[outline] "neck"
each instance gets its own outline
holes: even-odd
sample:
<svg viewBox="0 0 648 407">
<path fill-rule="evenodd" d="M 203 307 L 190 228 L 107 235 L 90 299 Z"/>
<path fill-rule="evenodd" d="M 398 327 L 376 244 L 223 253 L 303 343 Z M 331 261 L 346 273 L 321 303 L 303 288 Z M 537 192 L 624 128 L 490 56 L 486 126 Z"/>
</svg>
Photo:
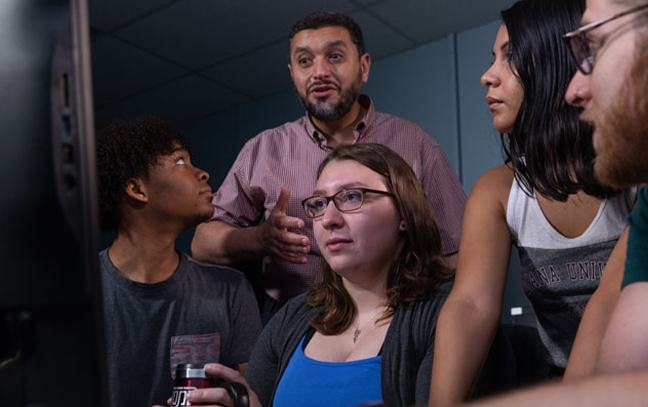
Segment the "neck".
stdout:
<svg viewBox="0 0 648 407">
<path fill-rule="evenodd" d="M 342 145 L 351 144 L 355 138 L 353 131 L 355 127 L 360 121 L 366 112 L 366 109 L 362 107 L 358 101 L 356 101 L 349 112 L 344 116 L 338 120 L 334 121 L 322 121 L 311 116 L 309 116 L 312 122 L 319 131 L 326 137 L 328 146 L 332 148 Z"/>
<path fill-rule="evenodd" d="M 156 283 L 168 279 L 175 271 L 179 263 L 179 256 L 175 249 L 175 236 L 157 234 L 149 230 L 128 229 L 120 231 L 110 248 L 108 254 L 111 261 L 119 273 L 131 280 L 143 283 Z"/>
<path fill-rule="evenodd" d="M 372 281 L 360 284 L 343 278 L 343 283 L 347 291 L 353 300 L 356 306 L 358 316 L 368 314 L 374 313 L 376 309 L 383 307 L 387 304 L 386 285 L 386 278 L 382 278 Z"/>
</svg>

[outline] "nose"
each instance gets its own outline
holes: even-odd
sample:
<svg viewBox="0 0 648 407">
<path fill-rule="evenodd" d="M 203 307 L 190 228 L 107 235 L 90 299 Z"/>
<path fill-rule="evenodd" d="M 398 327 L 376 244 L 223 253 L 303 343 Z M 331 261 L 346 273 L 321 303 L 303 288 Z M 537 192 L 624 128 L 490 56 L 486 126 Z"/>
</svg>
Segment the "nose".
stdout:
<svg viewBox="0 0 648 407">
<path fill-rule="evenodd" d="M 326 209 L 324 213 L 321 218 L 321 223 L 324 228 L 328 230 L 334 229 L 341 227 L 344 223 L 343 217 L 341 213 L 334 204 L 335 203 L 331 200 L 328 204 Z"/>
<path fill-rule="evenodd" d="M 199 181 L 208 181 L 210 176 L 209 177 L 209 173 L 201 169 L 197 168 L 196 167 L 197 173 L 196 171 L 196 176 Z"/>
<path fill-rule="evenodd" d="M 330 72 L 328 61 L 324 58 L 315 58 L 313 62 L 313 76 L 315 79 L 320 78 L 325 78 L 329 76 Z"/>
<path fill-rule="evenodd" d="M 496 67 L 494 63 L 486 72 L 482 75 L 481 80 L 482 85 L 487 88 L 491 86 L 496 87 L 501 84 L 501 80 Z"/>
<path fill-rule="evenodd" d="M 579 107 L 583 107 L 585 103 L 591 99 L 590 84 L 590 75 L 583 75 L 580 71 L 576 71 L 575 75 L 570 82 L 565 95 L 565 100 L 571 105 Z"/>
</svg>

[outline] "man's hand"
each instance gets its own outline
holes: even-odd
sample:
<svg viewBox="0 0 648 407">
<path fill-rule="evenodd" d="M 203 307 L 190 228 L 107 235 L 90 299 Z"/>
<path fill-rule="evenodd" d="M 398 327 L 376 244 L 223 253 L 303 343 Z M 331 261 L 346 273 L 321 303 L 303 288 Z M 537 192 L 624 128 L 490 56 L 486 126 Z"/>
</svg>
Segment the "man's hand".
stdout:
<svg viewBox="0 0 648 407">
<path fill-rule="evenodd" d="M 299 229 L 304 227 L 304 221 L 299 218 L 287 216 L 287 208 L 290 195 L 290 191 L 288 186 L 284 185 L 281 189 L 280 195 L 277 203 L 266 220 L 258 229 L 258 238 L 261 245 L 266 250 L 269 255 L 294 263 L 301 264 L 306 263 L 307 260 L 304 254 L 310 252 L 310 241 L 308 237 L 297 233 L 289 232 L 288 229 Z"/>
</svg>

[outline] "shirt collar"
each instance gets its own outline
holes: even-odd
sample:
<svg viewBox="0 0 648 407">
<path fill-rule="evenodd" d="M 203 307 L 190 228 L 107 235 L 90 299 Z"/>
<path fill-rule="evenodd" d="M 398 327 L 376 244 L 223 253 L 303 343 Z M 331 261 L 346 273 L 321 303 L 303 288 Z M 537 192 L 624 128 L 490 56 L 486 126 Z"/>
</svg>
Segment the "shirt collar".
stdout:
<svg viewBox="0 0 648 407">
<path fill-rule="evenodd" d="M 366 111 L 365 115 L 362 118 L 356 125 L 354 131 L 355 141 L 356 143 L 364 136 L 364 130 L 370 126 L 375 116 L 375 111 L 373 103 L 370 97 L 364 94 L 359 96 L 358 100 L 360 104 Z M 305 124 L 307 132 L 316 143 L 323 147 L 328 148 L 326 145 L 327 140 L 315 126 L 310 119 L 309 114 L 306 112 L 305 120 Z"/>
</svg>

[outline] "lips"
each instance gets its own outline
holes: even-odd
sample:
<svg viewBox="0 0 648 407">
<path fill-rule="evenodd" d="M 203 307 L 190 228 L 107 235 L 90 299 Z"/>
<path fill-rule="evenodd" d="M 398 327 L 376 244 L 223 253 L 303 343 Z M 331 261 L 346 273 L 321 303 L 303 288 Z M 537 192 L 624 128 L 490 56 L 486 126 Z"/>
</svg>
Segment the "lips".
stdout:
<svg viewBox="0 0 648 407">
<path fill-rule="evenodd" d="M 326 247 L 331 251 L 336 251 L 341 249 L 347 244 L 352 242 L 352 240 L 350 239 L 338 237 L 333 237 L 326 240 Z"/>
<path fill-rule="evenodd" d="M 490 96 L 486 96 L 486 101 L 490 109 L 492 110 L 504 103 L 500 100 Z"/>
<path fill-rule="evenodd" d="M 308 93 L 314 96 L 319 98 L 328 96 L 332 93 L 338 90 L 338 87 L 333 84 L 329 84 L 315 83 L 308 87 Z"/>
<path fill-rule="evenodd" d="M 213 198 L 213 194 L 211 188 L 207 187 L 209 188 L 205 188 L 201 190 L 200 189 L 199 195 L 203 195 L 210 198 L 211 199 Z"/>
</svg>

